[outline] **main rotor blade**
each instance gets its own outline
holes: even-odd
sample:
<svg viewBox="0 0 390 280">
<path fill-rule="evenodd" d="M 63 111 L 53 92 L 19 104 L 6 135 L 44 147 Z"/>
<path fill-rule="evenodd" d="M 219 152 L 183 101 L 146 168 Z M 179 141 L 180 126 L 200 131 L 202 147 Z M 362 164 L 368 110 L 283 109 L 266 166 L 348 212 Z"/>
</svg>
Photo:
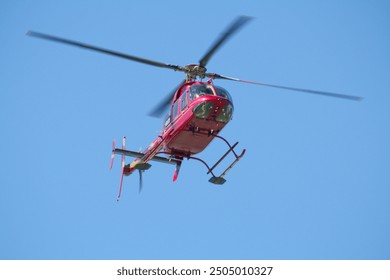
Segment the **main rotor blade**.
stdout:
<svg viewBox="0 0 390 280">
<path fill-rule="evenodd" d="M 185 71 L 182 67 L 175 65 L 167 64 L 138 57 L 113 51 L 106 49 L 90 45 L 75 41 L 54 36 L 37 32 L 32 31 L 28 31 L 27 34 L 29 36 L 52 41 L 65 44 L 74 46 L 91 50 L 123 58 L 141 63 L 164 68 L 172 69 L 176 71 Z"/>
<path fill-rule="evenodd" d="M 222 79 L 240 82 L 247 83 L 264 86 L 271 87 L 288 90 L 302 92 L 313 94 L 322 95 L 324 96 L 340 98 L 345 99 L 356 101 L 360 101 L 363 99 L 362 97 L 343 94 L 330 92 L 321 91 L 308 89 L 298 88 L 285 86 L 270 84 L 257 82 L 230 77 L 225 76 L 217 74 L 206 74 L 206 75 L 215 79 Z"/>
<path fill-rule="evenodd" d="M 150 116 L 159 118 L 160 117 L 166 112 L 173 99 L 176 92 L 186 81 L 187 80 L 184 80 L 167 95 L 150 111 L 148 115 Z"/>
<path fill-rule="evenodd" d="M 236 32 L 246 23 L 253 18 L 246 16 L 240 16 L 229 26 L 221 36 L 212 46 L 199 62 L 202 67 L 206 66 L 206 65 L 211 57 L 222 44 L 230 37 Z"/>
</svg>

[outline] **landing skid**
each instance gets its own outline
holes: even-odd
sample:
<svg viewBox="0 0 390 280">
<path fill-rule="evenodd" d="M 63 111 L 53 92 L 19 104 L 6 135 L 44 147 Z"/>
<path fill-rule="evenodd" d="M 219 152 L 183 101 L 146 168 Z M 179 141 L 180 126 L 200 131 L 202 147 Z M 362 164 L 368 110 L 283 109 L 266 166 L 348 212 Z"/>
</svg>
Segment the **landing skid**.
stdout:
<svg viewBox="0 0 390 280">
<path fill-rule="evenodd" d="M 221 185 L 225 183 L 226 181 L 227 180 L 223 178 L 227 173 L 244 155 L 246 151 L 246 149 L 243 150 L 239 156 L 234 150 L 234 148 L 238 145 L 237 141 L 232 147 L 230 144 L 226 139 L 218 135 L 214 136 L 222 140 L 227 144 L 229 148 L 227 152 L 210 168 L 208 164 L 203 160 L 199 158 L 190 156 L 186 158 L 196 160 L 204 164 L 208 170 L 207 174 L 211 174 L 213 176 L 208 181 L 214 184 Z M 225 158 L 231 151 L 236 159 L 218 176 L 215 175 L 213 171 Z"/>
</svg>

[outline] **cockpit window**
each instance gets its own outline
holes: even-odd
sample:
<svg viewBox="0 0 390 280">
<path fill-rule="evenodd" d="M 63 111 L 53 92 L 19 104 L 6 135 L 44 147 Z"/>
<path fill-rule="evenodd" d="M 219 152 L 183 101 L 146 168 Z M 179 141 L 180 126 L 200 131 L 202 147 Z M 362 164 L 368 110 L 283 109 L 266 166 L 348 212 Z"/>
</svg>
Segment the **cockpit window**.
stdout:
<svg viewBox="0 0 390 280">
<path fill-rule="evenodd" d="M 232 98 L 230 94 L 229 94 L 227 90 L 219 86 L 215 86 L 216 91 L 217 95 L 222 97 L 232 102 Z"/>
<path fill-rule="evenodd" d="M 192 100 L 199 97 L 203 95 L 215 95 L 213 87 L 211 85 L 203 84 L 195 84 L 190 87 L 190 99 Z"/>
</svg>

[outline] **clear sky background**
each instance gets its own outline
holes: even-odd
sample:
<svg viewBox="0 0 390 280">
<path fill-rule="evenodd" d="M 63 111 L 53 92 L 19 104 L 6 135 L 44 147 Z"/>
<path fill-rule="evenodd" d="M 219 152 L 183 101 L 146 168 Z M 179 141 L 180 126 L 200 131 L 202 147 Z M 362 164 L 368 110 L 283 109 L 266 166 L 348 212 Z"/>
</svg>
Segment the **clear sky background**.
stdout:
<svg viewBox="0 0 390 280">
<path fill-rule="evenodd" d="M 0 1 L 0 118 L 1 122 L 0 169 L 0 259 L 390 259 L 390 85 L 390 3 L 386 1 L 146 1 Z M 146 116 L 150 109 L 183 79 L 183 74 L 80 49 L 24 36 L 28 30 L 39 31 L 167 63 L 182 65 L 197 63 L 218 36 L 239 15 L 249 15 L 255 18 L 220 49 L 207 66 L 209 71 L 244 79 L 363 96 L 365 101 L 358 102 L 299 93 L 227 81 L 215 81 L 232 93 L 235 107 L 233 119 L 221 134 L 232 142 L 239 141 L 238 150 L 247 148 L 246 156 L 229 172 L 223 187 L 210 184 L 204 167 L 197 162 L 184 161 L 178 182 L 171 183 L 174 167 L 156 163 L 144 175 L 144 191 L 138 196 L 138 174 L 125 178 L 121 201 L 116 203 L 120 172 L 119 156 L 111 172 L 109 166 L 112 140 L 127 135 L 129 149 L 144 149 L 158 134 L 163 120 Z M 225 143 L 216 140 L 199 156 L 211 163 L 226 151 Z"/>
</svg>

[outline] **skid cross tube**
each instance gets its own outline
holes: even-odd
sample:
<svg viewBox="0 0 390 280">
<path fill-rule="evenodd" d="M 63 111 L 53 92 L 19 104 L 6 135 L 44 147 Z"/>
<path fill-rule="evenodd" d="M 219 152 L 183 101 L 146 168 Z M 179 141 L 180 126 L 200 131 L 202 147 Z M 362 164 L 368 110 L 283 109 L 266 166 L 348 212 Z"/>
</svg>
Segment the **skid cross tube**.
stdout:
<svg viewBox="0 0 390 280">
<path fill-rule="evenodd" d="M 237 146 L 238 142 L 237 142 L 231 147 L 230 147 L 228 151 L 215 163 L 213 167 L 211 167 L 209 171 L 208 170 L 207 174 L 210 174 L 213 169 L 217 166 L 218 166 L 220 162 L 222 162 L 225 157 L 231 152 L 235 153 L 233 149 Z M 237 159 L 237 156 L 236 157 Z"/>
</svg>

